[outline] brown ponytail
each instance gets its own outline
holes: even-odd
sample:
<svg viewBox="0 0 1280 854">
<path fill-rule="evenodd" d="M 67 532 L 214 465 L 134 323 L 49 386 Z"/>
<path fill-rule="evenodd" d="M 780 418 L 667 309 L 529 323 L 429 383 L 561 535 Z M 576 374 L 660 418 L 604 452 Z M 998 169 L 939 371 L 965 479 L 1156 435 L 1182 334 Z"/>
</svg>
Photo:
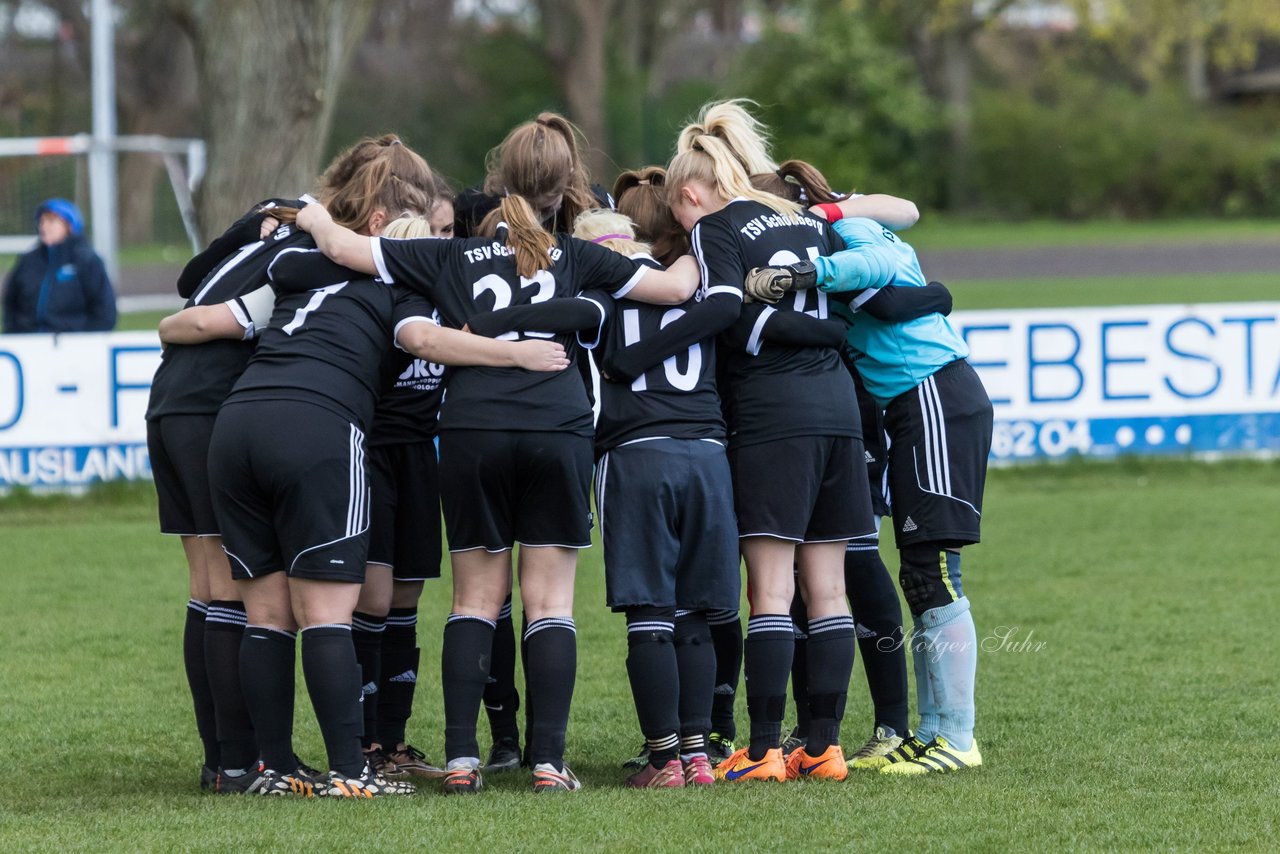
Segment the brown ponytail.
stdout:
<svg viewBox="0 0 1280 854">
<path fill-rule="evenodd" d="M 809 163 L 799 160 L 788 160 L 779 166 L 777 170 L 750 176 L 753 187 L 795 202 L 808 205 L 834 203 L 844 197 L 833 190 L 822 173 Z"/>
<path fill-rule="evenodd" d="M 545 111 L 531 121 L 519 125 L 510 132 L 500 145 L 491 150 L 486 158 L 485 192 L 493 197 L 516 193 L 532 201 L 561 195 L 561 222 L 572 223 L 578 214 L 595 207 L 599 204 L 591 190 L 591 181 L 582 157 L 586 144 L 580 131 L 562 115 Z"/>
<path fill-rule="evenodd" d="M 613 191 L 618 210 L 634 223 L 638 237 L 651 245 L 654 258 L 665 266 L 669 266 L 677 259 L 689 251 L 688 237 L 672 214 L 666 198 L 666 170 L 659 166 L 650 166 L 639 170 L 628 170 L 620 174 L 614 184 Z"/>
<path fill-rule="evenodd" d="M 316 195 L 329 211 L 335 222 L 356 231 L 366 231 L 375 212 L 381 209 L 390 220 L 407 213 L 415 215 L 428 215 L 437 195 L 437 179 L 425 160 L 392 133 L 380 137 L 363 139 L 336 156 L 319 180 Z M 283 222 L 292 222 L 296 216 L 296 208 L 273 208 L 272 215 Z"/>
<path fill-rule="evenodd" d="M 492 211 L 482 220 L 477 233 L 486 236 L 496 235 L 499 224 L 505 224 L 507 233 L 505 244 L 515 252 L 516 269 L 521 276 L 532 277 L 540 270 L 549 269 L 553 264 L 549 253 L 556 245 L 556 239 L 542 227 L 529 203 L 521 196 L 512 194 L 503 197 L 498 207 Z"/>
</svg>

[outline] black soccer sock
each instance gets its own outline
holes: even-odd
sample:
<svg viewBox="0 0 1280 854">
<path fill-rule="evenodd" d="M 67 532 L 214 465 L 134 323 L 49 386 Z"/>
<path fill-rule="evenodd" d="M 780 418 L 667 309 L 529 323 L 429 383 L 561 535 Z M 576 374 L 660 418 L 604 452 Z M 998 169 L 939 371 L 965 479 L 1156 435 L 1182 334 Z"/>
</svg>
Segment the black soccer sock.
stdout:
<svg viewBox="0 0 1280 854">
<path fill-rule="evenodd" d="M 206 668 L 212 692 L 221 760 L 223 768 L 238 769 L 249 767 L 260 755 L 242 684 L 240 658 L 247 617 L 243 603 L 231 600 L 217 600 L 210 603 L 205 623 L 204 650 Z M 289 710 L 292 715 L 292 701 L 290 697 Z M 290 686 L 292 686 L 292 670 L 290 670 Z"/>
<path fill-rule="evenodd" d="M 763 759 L 767 750 L 780 746 L 782 721 L 785 713 L 787 681 L 790 673 L 794 644 L 794 632 L 791 617 L 785 614 L 759 614 L 750 616 L 744 646 L 744 669 L 750 725 L 749 757 L 755 762 Z"/>
<path fill-rule="evenodd" d="M 900 602 L 895 584 L 874 543 L 869 543 L 870 548 L 856 548 L 852 541 L 845 557 L 845 581 L 851 607 L 856 624 L 857 641 L 874 709 L 876 724 L 891 728 L 901 737 L 908 732 L 908 691 L 906 658 Z"/>
<path fill-rule="evenodd" d="M 572 617 L 543 617 L 530 623 L 524 635 L 527 646 L 526 674 L 529 723 L 527 754 L 529 764 L 549 763 L 558 769 L 564 766 L 565 737 L 576 676 L 576 629 Z"/>
<path fill-rule="evenodd" d="M 250 625 L 244 630 L 240 659 L 241 677 L 244 695 L 252 720 L 261 758 L 266 768 L 283 772 L 292 771 L 296 766 L 292 745 L 293 704 L 295 656 L 295 633 Z"/>
<path fill-rule="evenodd" d="M 351 626 L 343 624 L 325 624 L 302 629 L 302 665 L 307 688 L 326 747 L 330 769 L 351 777 L 360 777 L 366 765 L 360 742 L 362 729 L 360 668 L 357 662 L 351 635 Z"/>
<path fill-rule="evenodd" d="M 441 675 L 443 689 L 445 724 L 445 754 L 447 760 L 462 758 L 480 758 L 476 734 L 476 720 L 490 670 L 489 661 L 496 627 L 492 621 L 476 616 L 451 614 L 445 623 L 442 654 Z"/>
<path fill-rule="evenodd" d="M 826 617 L 811 619 L 808 624 L 809 690 L 810 725 L 805 750 L 811 756 L 817 756 L 839 741 L 840 723 L 843 717 L 855 647 L 855 631 L 853 618 L 848 615 L 833 615 Z"/>
<path fill-rule="evenodd" d="M 392 608 L 387 618 L 382 645 L 382 667 L 380 676 L 378 710 L 375 735 L 386 748 L 391 749 L 406 742 L 405 731 L 407 722 L 412 714 L 420 652 L 417 646 L 417 607 L 407 608 Z"/>
<path fill-rule="evenodd" d="M 740 616 L 738 610 L 718 610 L 707 613 L 715 659 L 714 692 L 711 715 L 711 730 L 732 741 L 736 736 L 734 709 L 738 685 L 741 673 L 743 650 L 743 634 Z"/>
<path fill-rule="evenodd" d="M 678 671 L 674 632 L 675 608 L 640 607 L 626 611 L 628 648 L 626 665 L 640 727 L 649 749 L 649 762 L 656 767 L 661 767 L 677 757 L 680 745 L 679 734 L 680 729 Z"/>
<path fill-rule="evenodd" d="M 519 693 L 515 683 L 516 655 L 516 643 L 512 615 L 512 602 L 509 594 L 500 612 L 494 631 L 490 667 L 483 698 L 493 740 L 508 738 L 519 741 L 519 728 L 517 715 L 520 705 Z"/>
<path fill-rule="evenodd" d="M 380 694 L 383 637 L 386 627 L 386 617 L 357 611 L 353 613 L 351 637 L 360 671 L 362 703 L 362 745 L 366 750 L 377 741 L 377 723 Z"/>
<path fill-rule="evenodd" d="M 810 722 L 808 675 L 808 658 L 807 609 L 797 584 L 792 604 L 791 611 L 795 637 L 795 645 L 791 670 L 792 695 L 796 711 L 796 724 L 794 732 L 797 738 L 804 740 L 808 737 Z"/>
<path fill-rule="evenodd" d="M 715 655 L 705 611 L 677 611 L 674 638 L 679 680 L 679 715 L 681 739 L 681 754 L 685 756 L 707 752 L 707 736 L 711 726 L 711 711 L 715 677 Z"/>
<path fill-rule="evenodd" d="M 198 735 L 202 743 L 205 766 L 216 769 L 220 764 L 220 758 L 213 693 L 205 660 L 205 620 L 209 604 L 190 598 L 187 604 L 183 638 L 184 669 L 192 697 Z"/>
</svg>

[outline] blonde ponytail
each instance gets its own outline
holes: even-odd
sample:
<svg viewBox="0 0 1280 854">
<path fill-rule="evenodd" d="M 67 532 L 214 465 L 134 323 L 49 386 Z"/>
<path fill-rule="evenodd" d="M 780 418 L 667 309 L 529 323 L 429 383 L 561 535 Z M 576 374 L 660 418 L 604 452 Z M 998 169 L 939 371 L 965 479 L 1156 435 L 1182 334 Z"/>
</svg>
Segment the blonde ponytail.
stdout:
<svg viewBox="0 0 1280 854">
<path fill-rule="evenodd" d="M 506 245 L 514 251 L 517 271 L 521 276 L 532 277 L 540 270 L 549 269 L 553 263 L 549 253 L 556 245 L 556 239 L 542 227 L 529 203 L 521 196 L 513 194 L 503 197 L 498 207 L 489 213 L 480 224 L 478 233 L 484 235 L 495 235 L 499 223 L 505 223 L 507 230 Z"/>
<path fill-rule="evenodd" d="M 696 121 L 683 128 L 677 142 L 677 154 L 692 150 L 698 137 L 709 135 L 720 138 L 748 175 L 771 172 L 778 168 L 769 151 L 767 128 L 742 105 L 755 103 L 745 99 L 735 99 L 709 103 L 703 106 Z"/>
<path fill-rule="evenodd" d="M 794 216 L 800 213 L 801 207 L 793 202 L 755 188 L 742 165 L 725 142 L 717 136 L 703 134 L 689 139 L 688 149 L 676 155 L 667 169 L 667 190 L 669 203 L 674 204 L 679 200 L 681 187 L 694 180 L 710 186 L 726 201 L 741 197 L 760 203 L 784 216 Z"/>
</svg>

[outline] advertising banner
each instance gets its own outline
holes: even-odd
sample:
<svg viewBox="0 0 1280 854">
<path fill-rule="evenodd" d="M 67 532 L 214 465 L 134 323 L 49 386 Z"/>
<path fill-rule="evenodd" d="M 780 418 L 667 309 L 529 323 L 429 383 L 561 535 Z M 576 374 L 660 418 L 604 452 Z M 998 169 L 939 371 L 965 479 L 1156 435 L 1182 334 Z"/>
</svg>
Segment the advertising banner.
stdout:
<svg viewBox="0 0 1280 854">
<path fill-rule="evenodd" d="M 1280 453 L 1280 306 L 1280 302 L 957 312 L 950 318 L 972 348 L 970 357 L 995 405 L 992 462 L 1053 459 L 1076 455 L 1111 457 L 1123 454 L 1224 455 Z M 161 349 L 155 332 L 0 336 L 0 487 L 76 488 L 98 480 L 150 478 L 143 413 Z"/>
</svg>

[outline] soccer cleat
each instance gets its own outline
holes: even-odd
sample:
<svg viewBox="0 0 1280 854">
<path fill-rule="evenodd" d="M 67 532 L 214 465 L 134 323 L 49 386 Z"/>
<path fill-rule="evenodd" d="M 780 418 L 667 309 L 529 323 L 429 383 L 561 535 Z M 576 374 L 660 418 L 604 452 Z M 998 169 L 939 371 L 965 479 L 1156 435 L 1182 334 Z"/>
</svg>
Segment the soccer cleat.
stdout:
<svg viewBox="0 0 1280 854">
<path fill-rule="evenodd" d="M 698 755 L 688 760 L 684 765 L 684 777 L 686 786 L 696 786 L 711 785 L 715 782 L 714 770 L 708 757 Z"/>
<path fill-rule="evenodd" d="M 886 755 L 887 763 L 892 764 L 910 761 L 923 754 L 928 745 L 913 735 L 908 735 L 908 737 Z"/>
<path fill-rule="evenodd" d="M 217 770 L 206 765 L 201 768 L 199 776 L 199 786 L 202 791 L 216 791 L 217 777 Z"/>
<path fill-rule="evenodd" d="M 514 770 L 521 766 L 521 750 L 518 742 L 515 738 L 505 737 L 494 741 L 489 755 L 481 770 L 487 773 L 497 773 Z"/>
<path fill-rule="evenodd" d="M 443 769 L 428 763 L 424 753 L 411 745 L 406 744 L 401 748 L 384 752 L 385 757 L 394 765 L 396 775 L 406 774 L 424 778 L 436 778 L 443 777 L 446 773 Z"/>
<path fill-rule="evenodd" d="M 848 774 L 848 768 L 841 747 L 837 744 L 832 744 L 818 757 L 811 757 L 805 748 L 796 749 L 787 757 L 786 770 L 787 780 L 808 779 L 822 779 L 845 780 Z"/>
<path fill-rule="evenodd" d="M 450 767 L 444 772 L 443 789 L 446 794 L 476 794 L 483 788 L 483 780 L 480 768 L 475 764 L 476 760 L 455 760 L 449 763 Z"/>
<path fill-rule="evenodd" d="M 711 732 L 708 738 L 708 756 L 713 764 L 726 760 L 734 753 L 735 749 L 732 739 L 715 732 Z"/>
<path fill-rule="evenodd" d="M 364 750 L 365 759 L 374 772 L 389 778 L 401 775 L 398 765 L 382 747 L 374 747 Z"/>
<path fill-rule="evenodd" d="M 317 783 L 327 780 L 327 775 L 318 769 L 309 765 L 299 758 L 296 752 L 293 756 L 297 773 Z"/>
<path fill-rule="evenodd" d="M 642 744 L 640 748 L 633 757 L 625 761 L 622 765 L 623 768 L 632 770 L 641 769 L 648 765 L 650 752 L 647 744 Z"/>
<path fill-rule="evenodd" d="M 798 728 L 794 728 L 783 740 L 781 744 L 781 749 L 784 757 L 788 757 L 795 751 L 805 745 L 805 738 L 799 735 Z"/>
<path fill-rule="evenodd" d="M 754 760 L 749 757 L 749 748 L 741 748 L 715 767 L 715 778 L 727 782 L 740 782 L 750 780 L 768 780 L 783 782 L 788 778 L 784 759 L 780 748 L 770 748 L 762 760 Z"/>
<path fill-rule="evenodd" d="M 537 763 L 533 769 L 533 788 L 535 792 L 576 791 L 581 789 L 581 783 L 566 765 L 559 770 L 549 763 Z"/>
<path fill-rule="evenodd" d="M 336 798 L 371 799 L 376 797 L 412 795 L 417 790 L 410 782 L 390 781 L 380 774 L 374 772 L 367 763 L 362 773 L 359 777 L 351 777 L 336 771 L 330 771 L 327 780 L 316 788 L 315 795 L 319 797 Z"/>
<path fill-rule="evenodd" d="M 869 740 L 849 757 L 848 766 L 853 769 L 862 770 L 872 770 L 882 767 L 890 762 L 888 755 L 902 744 L 903 740 L 890 728 L 882 726 L 877 726 Z"/>
<path fill-rule="evenodd" d="M 879 772 L 885 774 L 909 776 L 949 772 L 980 766 L 982 759 L 976 741 L 967 752 L 959 750 L 950 745 L 944 737 L 938 735 L 919 756 L 912 760 L 884 765 Z"/>
<path fill-rule="evenodd" d="M 212 791 L 221 794 L 238 794 L 249 793 L 252 788 L 262 776 L 264 770 L 261 762 L 256 762 L 251 768 L 245 769 L 241 774 L 231 774 L 226 769 L 220 768 L 216 771 Z"/>
<path fill-rule="evenodd" d="M 261 775 L 254 785 L 246 794 L 253 794 L 267 796 L 298 796 L 308 798 L 314 797 L 318 794 L 316 786 L 312 779 L 300 772 L 288 773 L 283 773 L 268 769 L 263 771 Z"/>
<path fill-rule="evenodd" d="M 626 785 L 631 788 L 683 788 L 686 784 L 684 768 L 679 759 L 673 759 L 665 764 L 662 768 L 658 768 L 648 763 L 639 771 L 629 776 L 626 781 Z"/>
</svg>

